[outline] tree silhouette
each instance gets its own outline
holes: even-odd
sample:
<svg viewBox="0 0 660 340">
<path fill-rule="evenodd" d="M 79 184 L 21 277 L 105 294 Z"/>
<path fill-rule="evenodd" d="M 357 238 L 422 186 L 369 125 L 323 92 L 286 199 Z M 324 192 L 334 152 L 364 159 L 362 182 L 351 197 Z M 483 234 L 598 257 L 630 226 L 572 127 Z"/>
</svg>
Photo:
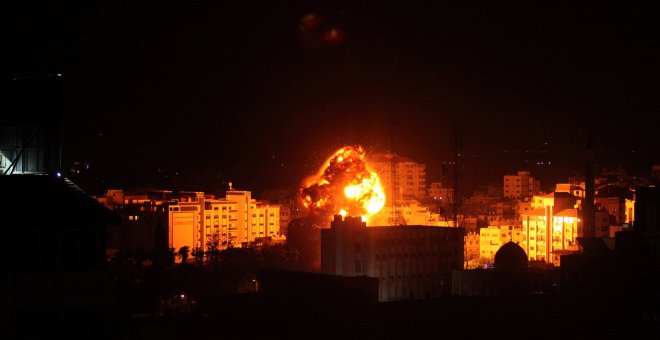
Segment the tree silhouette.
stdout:
<svg viewBox="0 0 660 340">
<path fill-rule="evenodd" d="M 206 247 L 207 247 L 206 253 L 208 258 L 209 262 L 213 263 L 217 263 L 218 262 L 219 254 L 219 244 L 217 234 L 215 234 L 212 240 L 207 241 Z"/>
<path fill-rule="evenodd" d="M 193 249 L 192 253 L 191 253 L 195 261 L 198 265 L 202 265 L 203 264 L 205 252 L 204 251 L 202 248 L 196 247 L 198 248 Z"/>
<path fill-rule="evenodd" d="M 189 246 L 183 246 L 178 250 L 177 255 L 180 259 L 181 257 L 182 264 L 184 264 L 186 263 L 189 256 L 190 248 Z"/>
</svg>

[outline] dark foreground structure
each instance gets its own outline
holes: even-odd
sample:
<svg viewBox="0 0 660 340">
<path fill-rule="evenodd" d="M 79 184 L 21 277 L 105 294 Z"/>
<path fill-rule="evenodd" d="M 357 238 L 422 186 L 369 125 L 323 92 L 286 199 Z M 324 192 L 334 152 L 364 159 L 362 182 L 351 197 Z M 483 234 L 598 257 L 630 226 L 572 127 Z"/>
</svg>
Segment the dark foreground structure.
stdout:
<svg viewBox="0 0 660 340">
<path fill-rule="evenodd" d="M 5 257 L 0 266 L 3 276 L 2 305 L 6 307 L 8 324 L 22 331 L 26 338 L 34 337 L 39 338 L 48 336 L 49 330 L 70 327 L 93 331 L 102 326 L 109 312 L 113 297 L 111 279 L 106 270 L 105 245 L 105 225 L 117 221 L 117 217 L 86 194 L 72 182 L 55 174 L 0 176 L 0 214 L 1 218 L 0 227 L 3 236 Z"/>
<path fill-rule="evenodd" d="M 321 235 L 321 263 L 322 273 L 349 277 L 360 276 L 369 276 L 379 280 L 379 301 L 383 302 L 433 298 L 451 295 L 451 271 L 463 268 L 463 228 L 455 228 L 413 225 L 409 226 L 368 226 L 358 217 L 347 217 L 343 219 L 341 215 L 336 215 L 330 229 L 323 229 Z"/>
</svg>

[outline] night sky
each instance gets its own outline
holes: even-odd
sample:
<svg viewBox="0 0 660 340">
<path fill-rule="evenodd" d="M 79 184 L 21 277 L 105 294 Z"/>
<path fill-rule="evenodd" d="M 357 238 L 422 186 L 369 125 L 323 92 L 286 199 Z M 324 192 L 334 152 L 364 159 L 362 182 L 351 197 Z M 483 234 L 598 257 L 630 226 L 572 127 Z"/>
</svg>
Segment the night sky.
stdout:
<svg viewBox="0 0 660 340">
<path fill-rule="evenodd" d="M 0 74 L 3 79 L 59 73 L 63 74 L 64 120 L 63 163 L 91 162 L 89 174 L 68 174 L 92 192 L 113 187 L 153 187 L 211 191 L 221 191 L 229 180 L 238 188 L 256 191 L 271 187 L 294 187 L 334 150 L 346 144 L 361 144 L 369 151 L 393 150 L 428 165 L 429 182 L 439 175 L 440 163 L 452 160 L 451 126 L 463 128 L 464 175 L 467 188 L 500 180 L 503 174 L 527 168 L 547 182 L 581 172 L 586 134 L 594 134 L 597 166 L 621 166 L 639 174 L 660 161 L 659 112 L 660 2 L 591 2 L 587 5 L 527 4 L 466 4 L 462 1 L 438 1 L 434 4 L 387 4 L 377 1 L 170 1 L 86 2 L 68 1 L 12 5 L 5 14 L 5 38 Z"/>
</svg>

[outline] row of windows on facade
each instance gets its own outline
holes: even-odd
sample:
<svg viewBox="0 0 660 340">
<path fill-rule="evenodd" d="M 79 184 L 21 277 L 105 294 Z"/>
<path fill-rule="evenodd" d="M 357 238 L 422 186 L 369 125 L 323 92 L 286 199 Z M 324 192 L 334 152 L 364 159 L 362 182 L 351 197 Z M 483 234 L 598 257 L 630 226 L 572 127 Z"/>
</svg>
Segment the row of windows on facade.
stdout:
<svg viewBox="0 0 660 340">
<path fill-rule="evenodd" d="M 231 218 L 230 219 L 234 218 L 235 220 L 235 216 L 233 215 L 223 215 L 221 216 L 223 219 Z M 214 216 L 213 217 L 214 220 L 217 220 L 221 217 L 220 216 Z M 275 217 L 274 213 L 270 213 L 272 214 L 269 214 L 269 217 Z M 206 220 L 210 220 L 211 218 L 211 216 L 206 216 Z M 257 215 L 256 214 L 252 214 L 252 215 L 253 218 L 257 218 Z M 258 217 L 265 217 L 264 214 L 259 214 L 259 216 Z"/>
<path fill-rule="evenodd" d="M 215 236 L 217 235 L 207 234 L 206 233 L 206 238 L 212 238 L 210 237 Z M 265 234 L 265 232 L 264 231 L 260 231 L 259 234 Z M 257 233 L 253 231 L 251 234 L 254 235 L 258 234 Z M 235 238 L 238 236 L 230 235 L 230 237 Z M 274 234 L 274 232 L 272 231 L 270 231 L 269 234 Z M 223 233 L 222 236 L 227 236 L 227 234 L 225 233 Z"/>
<path fill-rule="evenodd" d="M 170 207 L 170 211 L 192 211 L 197 210 L 197 206 L 177 206 L 173 207 Z M 231 206 L 228 208 L 227 206 L 223 206 L 222 209 L 224 211 L 234 212 L 238 212 L 238 211 L 235 206 Z M 219 211 L 219 207 L 213 207 L 214 212 L 215 211 Z M 208 210 L 210 209 L 206 209 L 204 210 Z M 255 209 L 254 206 L 253 209 Z"/>
</svg>

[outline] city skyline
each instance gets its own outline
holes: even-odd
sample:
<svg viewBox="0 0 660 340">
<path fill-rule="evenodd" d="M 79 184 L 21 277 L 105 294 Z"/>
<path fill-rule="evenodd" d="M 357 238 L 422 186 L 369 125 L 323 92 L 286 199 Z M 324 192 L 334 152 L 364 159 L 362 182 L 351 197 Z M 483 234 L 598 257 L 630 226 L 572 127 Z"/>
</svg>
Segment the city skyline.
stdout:
<svg viewBox="0 0 660 340">
<path fill-rule="evenodd" d="M 2 317 L 10 338 L 197 338 L 213 336 L 252 338 L 501 338 L 660 338 L 660 86 L 660 2 L 484 3 L 458 1 L 406 2 L 360 0 L 224 1 L 47 1 L 11 2 L 2 13 L 6 36 L 0 61 L 0 226 L 4 242 Z"/>
</svg>

